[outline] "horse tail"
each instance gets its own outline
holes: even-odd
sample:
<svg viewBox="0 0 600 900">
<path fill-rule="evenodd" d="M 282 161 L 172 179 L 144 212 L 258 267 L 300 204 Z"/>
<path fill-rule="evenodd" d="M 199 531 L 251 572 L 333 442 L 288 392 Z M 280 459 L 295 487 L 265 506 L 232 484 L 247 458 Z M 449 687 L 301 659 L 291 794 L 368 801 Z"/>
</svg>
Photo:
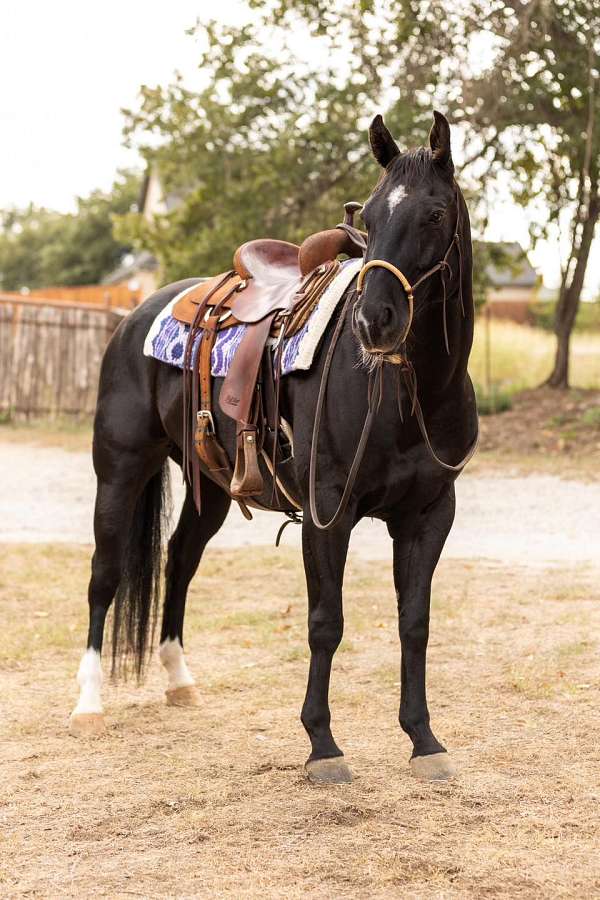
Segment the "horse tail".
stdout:
<svg viewBox="0 0 600 900">
<path fill-rule="evenodd" d="M 161 593 L 161 580 L 164 558 L 165 541 L 171 512 L 169 467 L 167 459 L 162 467 L 147 483 L 137 501 L 131 524 L 121 577 L 115 597 L 113 613 L 112 644 L 112 676 L 126 678 L 132 668 L 139 682 L 143 676 L 145 665 L 153 647 L 158 607 Z"/>
</svg>

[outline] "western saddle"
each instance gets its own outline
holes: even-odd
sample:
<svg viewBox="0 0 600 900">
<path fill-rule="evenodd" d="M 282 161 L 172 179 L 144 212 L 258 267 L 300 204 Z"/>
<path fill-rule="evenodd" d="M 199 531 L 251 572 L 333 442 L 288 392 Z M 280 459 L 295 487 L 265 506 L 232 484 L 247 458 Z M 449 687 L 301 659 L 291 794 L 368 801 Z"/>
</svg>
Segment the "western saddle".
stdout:
<svg viewBox="0 0 600 900">
<path fill-rule="evenodd" d="M 245 516 L 251 518 L 248 505 L 266 508 L 258 499 L 265 489 L 258 459 L 261 454 L 274 481 L 270 505 L 288 512 L 299 508 L 299 503 L 277 478 L 277 466 L 291 457 L 291 431 L 279 418 L 279 399 L 283 340 L 301 329 L 324 291 L 337 274 L 340 264 L 338 256 L 360 257 L 366 249 L 365 234 L 354 227 L 353 218 L 361 203 L 346 203 L 344 221 L 332 229 L 309 235 L 300 246 L 276 239 L 258 239 L 244 243 L 235 252 L 232 270 L 207 279 L 185 291 L 174 305 L 172 316 L 190 326 L 184 360 L 184 470 L 193 487 L 194 500 L 200 511 L 200 461 L 214 479 L 238 502 Z M 219 397 L 219 408 L 236 422 L 236 454 L 234 471 L 217 437 L 212 409 L 211 355 L 218 332 L 241 324 L 246 328 L 223 383 Z M 274 358 L 265 349 L 270 336 L 275 339 Z"/>
</svg>

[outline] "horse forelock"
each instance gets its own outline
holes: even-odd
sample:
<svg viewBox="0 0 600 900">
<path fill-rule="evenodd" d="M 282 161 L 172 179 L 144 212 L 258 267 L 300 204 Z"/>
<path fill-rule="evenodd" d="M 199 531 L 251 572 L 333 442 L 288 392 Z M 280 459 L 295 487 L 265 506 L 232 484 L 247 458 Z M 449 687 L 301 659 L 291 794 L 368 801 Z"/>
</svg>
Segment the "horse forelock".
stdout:
<svg viewBox="0 0 600 900">
<path fill-rule="evenodd" d="M 433 154 L 429 148 L 420 147 L 405 152 L 395 157 L 381 173 L 379 179 L 372 192 L 367 203 L 371 200 L 381 196 L 385 197 L 400 186 L 404 187 L 407 193 L 413 187 L 424 180 L 430 174 L 435 175 Z"/>
</svg>

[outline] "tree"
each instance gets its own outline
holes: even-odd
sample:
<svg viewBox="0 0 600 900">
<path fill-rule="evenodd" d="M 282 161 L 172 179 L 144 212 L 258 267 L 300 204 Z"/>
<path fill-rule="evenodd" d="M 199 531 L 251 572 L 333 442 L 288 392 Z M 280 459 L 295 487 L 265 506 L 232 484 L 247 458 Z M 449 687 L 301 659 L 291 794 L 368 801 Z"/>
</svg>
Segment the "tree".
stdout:
<svg viewBox="0 0 600 900">
<path fill-rule="evenodd" d="M 598 198 L 597 71 L 597 14 L 581 0 L 471 0 L 453 11 L 439 0 L 341 0 L 334 6 L 323 0 L 251 0 L 254 22 L 237 26 L 209 25 L 196 31 L 205 35 L 206 49 L 198 61 L 207 86 L 193 93 L 179 79 L 166 88 L 143 88 L 140 110 L 128 112 L 127 136 L 158 169 L 166 189 L 182 201 L 170 213 L 149 222 L 134 214 L 119 220 L 120 237 L 148 248 L 160 259 L 165 279 L 216 272 L 230 266 L 232 249 L 247 239 L 264 233 L 292 241 L 340 219 L 343 200 L 367 198 L 376 174 L 365 141 L 366 124 L 373 113 L 386 109 L 386 121 L 405 147 L 424 141 L 435 99 L 461 125 L 469 153 L 460 178 L 470 189 L 475 217 L 484 222 L 490 211 L 486 206 L 486 188 L 495 173 L 510 172 L 512 195 L 524 205 L 540 197 L 546 210 L 532 236 L 538 238 L 573 209 L 571 251 L 564 267 L 556 325 L 558 349 L 551 385 L 567 385 L 569 336 L 577 310 L 599 208 Z M 291 47 L 287 36 L 296 35 L 295 46 L 317 48 L 312 65 Z M 473 47 L 478 40 L 487 50 L 487 64 L 475 70 Z M 476 276 L 485 272 L 486 252 L 480 244 L 475 257 Z"/>
<path fill-rule="evenodd" d="M 0 213 L 0 288 L 7 290 L 31 289 L 56 285 L 76 285 L 96 283 L 117 265 L 131 245 L 118 241 L 113 234 L 113 218 L 130 210 L 137 200 L 140 183 L 139 175 L 131 172 L 121 172 L 110 193 L 94 191 L 88 197 L 78 198 L 76 214 L 64 214 L 33 206 L 23 210 L 6 210 Z"/>
<path fill-rule="evenodd" d="M 586 0 L 473 0 L 448 13 L 436 0 L 406 0 L 398 5 L 381 0 L 362 0 L 351 9 L 341 4 L 333 14 L 326 3 L 309 0 L 275 0 L 273 18 L 289 24 L 290 16 L 301 14 L 310 22 L 314 32 L 340 36 L 344 29 L 362 66 L 371 59 L 370 75 L 395 73 L 396 82 L 412 96 L 435 95 L 465 128 L 466 144 L 476 147 L 469 161 L 487 160 L 472 184 L 474 192 L 501 169 L 510 172 L 513 197 L 523 205 L 540 198 L 540 220 L 531 232 L 534 240 L 546 234 L 554 223 L 569 233 L 569 250 L 563 265 L 555 325 L 557 340 L 555 363 L 547 383 L 554 387 L 568 387 L 570 339 L 577 313 L 600 208 L 599 180 L 600 138 L 598 123 L 600 108 L 600 8 Z M 474 74 L 474 49 L 477 44 L 486 50 L 489 62 Z M 254 0 L 254 6 L 264 6 L 263 0 Z M 374 27 L 373 17 L 382 24 Z"/>
<path fill-rule="evenodd" d="M 278 9 L 257 2 L 252 5 L 264 13 L 252 25 L 226 26 L 213 23 L 201 29 L 207 46 L 198 63 L 208 85 L 193 93 L 178 79 L 167 87 L 143 88 L 140 109 L 127 111 L 127 137 L 159 172 L 165 190 L 181 200 L 172 211 L 149 222 L 138 214 L 122 217 L 118 226 L 120 236 L 148 249 L 159 258 L 165 279 L 210 273 L 229 268 L 233 249 L 245 240 L 263 234 L 294 241 L 341 220 L 345 200 L 365 200 L 379 174 L 368 147 L 366 128 L 371 117 L 385 106 L 387 124 L 408 147 L 423 142 L 431 123 L 431 98 L 408 89 L 391 106 L 387 98 L 389 73 L 372 58 L 381 42 L 386 46 L 386 59 L 399 71 L 396 53 L 400 37 L 385 45 L 382 19 L 378 19 L 377 35 L 368 37 L 364 15 L 357 15 L 355 3 L 345 2 L 341 13 L 331 13 L 324 4 L 304 4 Z M 289 48 L 286 35 L 303 31 L 324 51 L 312 65 Z M 340 34 L 350 31 L 348 49 L 339 47 Z M 394 21 L 391 2 L 384 22 Z M 361 4 L 368 19 L 369 3 Z"/>
<path fill-rule="evenodd" d="M 547 216 L 535 225 L 533 239 L 545 233 L 553 223 L 569 233 L 569 251 L 563 265 L 555 322 L 557 348 L 553 370 L 547 382 L 551 387 L 568 387 L 570 338 L 578 310 L 593 238 L 600 213 L 599 175 L 600 143 L 598 116 L 600 109 L 599 71 L 600 35 L 600 11 L 585 0 L 531 0 L 517 4 L 503 0 L 487 0 L 474 4 L 467 30 L 480 33 L 485 16 L 485 33 L 490 37 L 491 63 L 477 77 L 463 80 L 460 102 L 469 112 L 469 118 L 480 132 L 489 164 L 512 171 L 514 196 L 523 206 L 540 197 Z"/>
</svg>

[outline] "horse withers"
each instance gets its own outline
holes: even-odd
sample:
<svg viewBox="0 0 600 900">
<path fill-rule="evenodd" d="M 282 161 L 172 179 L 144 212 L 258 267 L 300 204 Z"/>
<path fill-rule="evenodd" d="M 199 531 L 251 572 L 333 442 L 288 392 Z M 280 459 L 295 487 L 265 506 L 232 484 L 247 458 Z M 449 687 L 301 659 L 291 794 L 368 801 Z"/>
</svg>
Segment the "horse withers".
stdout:
<svg viewBox="0 0 600 900">
<path fill-rule="evenodd" d="M 281 382 L 281 410 L 293 429 L 295 495 L 303 505 L 302 543 L 308 595 L 309 674 L 301 718 L 312 745 L 305 771 L 314 783 L 337 783 L 351 781 L 351 772 L 331 732 L 328 696 L 332 659 L 343 635 L 342 584 L 351 529 L 365 515 L 384 520 L 393 541 L 393 572 L 398 605 L 401 652 L 400 725 L 413 742 L 411 769 L 418 778 L 445 779 L 455 773 L 451 759 L 430 726 L 425 680 L 432 576 L 455 515 L 454 481 L 473 450 L 477 432 L 476 402 L 467 367 L 473 336 L 472 253 L 468 211 L 454 176 L 448 122 L 436 111 L 427 147 L 402 153 L 378 115 L 368 131 L 372 151 L 383 172 L 362 213 L 369 236 L 364 266 L 327 328 L 310 372 L 288 374 Z M 94 525 L 96 543 L 89 589 L 90 634 L 79 671 L 80 697 L 71 717 L 71 731 L 79 736 L 103 731 L 100 658 L 106 615 L 114 599 L 113 664 L 132 657 L 139 676 L 143 668 L 160 594 L 165 488 L 169 458 L 183 463 L 182 378 L 180 371 L 143 355 L 141 347 L 154 318 L 194 278 L 160 289 L 124 320 L 110 341 L 102 365 L 92 448 L 97 485 Z M 187 589 L 209 540 L 223 525 L 232 499 L 225 490 L 201 472 L 201 514 L 197 513 L 189 484 L 178 523 L 168 543 L 159 654 L 168 676 L 167 702 L 179 707 L 200 706 L 200 693 L 183 655 L 183 626 Z M 234 423 L 220 412 L 216 401 L 223 379 L 215 379 L 214 419 L 220 439 L 233 465 L 236 440 Z M 268 506 L 273 493 L 267 483 L 260 502 Z"/>
</svg>

